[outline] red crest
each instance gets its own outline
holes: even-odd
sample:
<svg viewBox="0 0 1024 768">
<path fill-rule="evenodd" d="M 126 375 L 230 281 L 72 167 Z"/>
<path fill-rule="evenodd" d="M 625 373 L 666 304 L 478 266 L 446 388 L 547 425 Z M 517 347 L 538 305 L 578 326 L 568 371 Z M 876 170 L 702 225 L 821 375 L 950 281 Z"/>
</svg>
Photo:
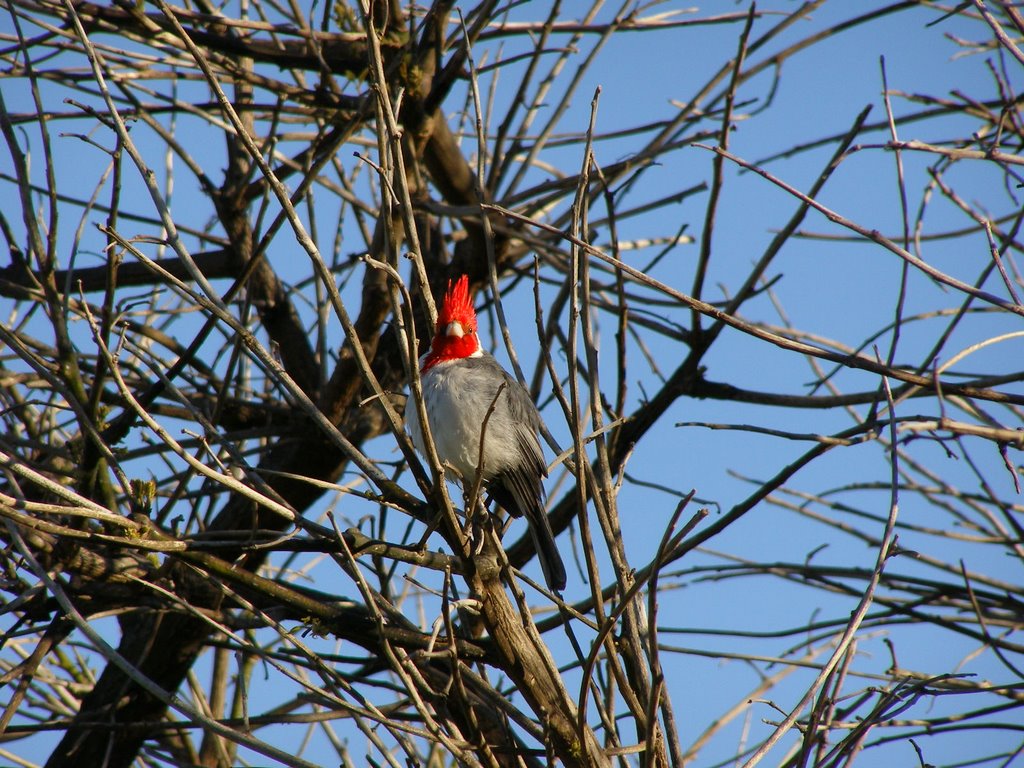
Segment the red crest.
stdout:
<svg viewBox="0 0 1024 768">
<path fill-rule="evenodd" d="M 464 274 L 453 284 L 450 280 L 443 304 L 438 316 L 438 329 L 446 327 L 450 322 L 457 320 L 465 326 L 472 325 L 475 329 L 476 321 L 475 311 L 470 297 L 468 287 L 468 276 Z"/>
</svg>

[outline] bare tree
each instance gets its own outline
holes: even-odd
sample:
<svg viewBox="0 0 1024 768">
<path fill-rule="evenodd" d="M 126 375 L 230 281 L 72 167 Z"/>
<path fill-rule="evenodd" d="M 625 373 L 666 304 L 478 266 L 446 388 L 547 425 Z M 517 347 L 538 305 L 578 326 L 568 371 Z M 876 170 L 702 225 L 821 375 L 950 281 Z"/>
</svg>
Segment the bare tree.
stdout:
<svg viewBox="0 0 1024 768">
<path fill-rule="evenodd" d="M 241 4 L 3 0 L 1 223 L 10 261 L 0 271 L 0 516 L 1 520 L 0 760 L 26 766 L 435 765 L 788 765 L 1009 765 L 1021 752 L 1024 521 L 1019 489 L 1024 367 L 1020 270 L 1023 16 L 1013 1 L 769 4 L 681 12 L 628 3 L 616 8 L 481 3 Z M 571 572 L 564 595 L 538 585 L 531 538 L 497 509 L 471 517 L 443 465 L 415 456 L 400 418 L 446 284 L 467 273 L 493 349 L 531 390 L 547 423 L 549 514 Z M 785 89 L 810 55 L 837 56 L 846 35 L 892 34 L 937 47 L 969 81 L 922 92 L 880 67 L 847 75 L 874 84 L 874 104 L 855 103 L 838 81 L 823 86 L 850 109 L 838 131 L 810 92 L 787 103 Z M 639 81 L 628 112 L 607 120 L 592 72 L 649 48 L 678 53 Z M 750 156 L 741 139 L 774 120 L 786 126 L 777 149 Z"/>
</svg>

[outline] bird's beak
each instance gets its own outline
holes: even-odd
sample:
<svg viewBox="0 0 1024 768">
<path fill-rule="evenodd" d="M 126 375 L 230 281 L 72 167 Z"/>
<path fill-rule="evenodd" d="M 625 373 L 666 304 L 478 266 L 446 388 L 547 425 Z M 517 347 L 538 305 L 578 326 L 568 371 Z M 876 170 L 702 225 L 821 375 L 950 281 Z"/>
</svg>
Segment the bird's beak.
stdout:
<svg viewBox="0 0 1024 768">
<path fill-rule="evenodd" d="M 444 334 L 449 337 L 462 338 L 465 334 L 462 324 L 458 321 L 453 321 L 445 327 Z"/>
</svg>

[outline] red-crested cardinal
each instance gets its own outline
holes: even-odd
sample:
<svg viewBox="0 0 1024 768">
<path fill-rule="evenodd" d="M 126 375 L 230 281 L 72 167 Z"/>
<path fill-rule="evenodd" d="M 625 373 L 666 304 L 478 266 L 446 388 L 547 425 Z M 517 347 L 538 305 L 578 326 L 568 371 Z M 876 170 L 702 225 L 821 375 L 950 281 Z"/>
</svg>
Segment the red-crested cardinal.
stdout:
<svg viewBox="0 0 1024 768">
<path fill-rule="evenodd" d="M 540 415 L 526 389 L 500 366 L 482 347 L 477 332 L 477 317 L 468 292 L 468 278 L 464 275 L 449 285 L 438 318 L 430 350 L 420 360 L 420 375 L 425 409 L 438 458 L 459 476 L 467 493 L 474 485 L 480 468 L 483 485 L 489 497 L 516 518 L 525 514 L 547 584 L 553 591 L 561 591 L 566 585 L 566 573 L 543 503 L 543 479 L 547 473 L 539 439 Z M 424 456 L 426 452 L 415 400 L 410 396 L 405 411 L 406 427 L 416 448 Z M 480 439 L 485 418 L 486 422 L 481 465 Z"/>
</svg>

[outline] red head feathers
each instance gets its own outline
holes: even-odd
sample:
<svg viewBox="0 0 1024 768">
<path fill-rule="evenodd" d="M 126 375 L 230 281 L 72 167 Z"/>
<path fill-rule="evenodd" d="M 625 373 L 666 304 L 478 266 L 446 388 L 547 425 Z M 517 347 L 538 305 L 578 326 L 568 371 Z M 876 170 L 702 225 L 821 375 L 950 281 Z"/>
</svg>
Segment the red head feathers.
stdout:
<svg viewBox="0 0 1024 768">
<path fill-rule="evenodd" d="M 439 314 L 430 352 L 425 356 L 422 362 L 421 372 L 425 372 L 440 361 L 470 357 L 479 355 L 482 349 L 477 334 L 477 323 L 476 314 L 468 291 L 468 277 L 464 274 L 453 284 L 450 281 Z"/>
<path fill-rule="evenodd" d="M 475 331 L 476 321 L 475 310 L 469 295 L 468 286 L 468 275 L 462 275 L 453 285 L 450 280 L 443 304 L 438 316 L 436 333 L 441 334 L 446 327 L 453 321 L 459 321 L 464 329 L 471 325 Z"/>
</svg>

